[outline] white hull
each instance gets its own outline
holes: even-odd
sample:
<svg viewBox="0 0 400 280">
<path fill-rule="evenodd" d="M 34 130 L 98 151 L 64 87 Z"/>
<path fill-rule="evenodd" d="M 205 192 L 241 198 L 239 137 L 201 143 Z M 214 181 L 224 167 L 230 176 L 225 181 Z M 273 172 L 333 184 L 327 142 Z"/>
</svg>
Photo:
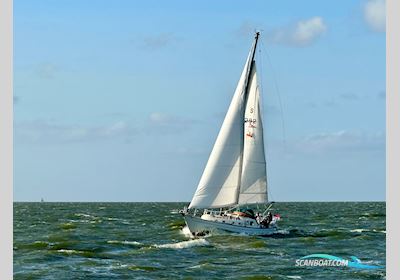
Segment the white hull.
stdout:
<svg viewBox="0 0 400 280">
<path fill-rule="evenodd" d="M 202 219 L 199 217 L 189 215 L 185 215 L 184 218 L 187 225 L 191 233 L 195 235 L 209 233 L 221 232 L 221 231 L 237 233 L 241 233 L 249 235 L 265 236 L 270 235 L 277 233 L 277 229 L 275 225 L 267 228 L 255 227 L 249 227 L 229 224 L 207 220 Z"/>
</svg>

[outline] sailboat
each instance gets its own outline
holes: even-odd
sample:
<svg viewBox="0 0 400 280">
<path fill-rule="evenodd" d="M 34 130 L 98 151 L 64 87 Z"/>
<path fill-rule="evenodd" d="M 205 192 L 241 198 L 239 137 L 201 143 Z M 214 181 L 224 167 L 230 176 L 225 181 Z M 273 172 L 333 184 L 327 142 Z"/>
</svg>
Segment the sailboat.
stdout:
<svg viewBox="0 0 400 280">
<path fill-rule="evenodd" d="M 269 212 L 273 202 L 268 201 L 266 166 L 262 117 L 260 105 L 260 93 L 256 65 L 256 55 L 257 45 L 260 33 L 256 32 L 255 37 L 230 105 L 197 188 L 189 206 L 180 211 L 184 218 L 187 226 L 193 235 L 202 235 L 218 231 L 223 231 L 253 235 L 270 235 L 276 233 L 278 229 L 276 224 L 280 217 Z M 260 210 L 260 206 L 265 207 Z"/>
</svg>

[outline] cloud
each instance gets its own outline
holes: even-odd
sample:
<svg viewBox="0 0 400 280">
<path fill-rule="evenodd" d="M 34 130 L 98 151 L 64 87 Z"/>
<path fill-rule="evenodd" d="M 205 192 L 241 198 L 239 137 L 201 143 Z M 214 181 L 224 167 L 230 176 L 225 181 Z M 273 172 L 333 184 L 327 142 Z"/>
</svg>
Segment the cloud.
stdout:
<svg viewBox="0 0 400 280">
<path fill-rule="evenodd" d="M 349 102 L 351 102 L 360 101 L 368 97 L 356 93 L 348 92 L 347 93 L 343 93 L 332 96 L 331 97 L 326 99 L 319 102 L 311 101 L 305 102 L 305 106 L 312 108 L 316 108 L 322 106 L 333 108 L 337 107 Z"/>
<path fill-rule="evenodd" d="M 171 33 L 161 33 L 161 34 L 150 36 L 145 37 L 143 41 L 143 47 L 148 50 L 157 50 L 165 47 L 177 41 L 177 38 Z"/>
<path fill-rule="evenodd" d="M 154 123 L 159 124 L 168 124 L 166 123 L 171 122 L 177 117 L 174 117 L 170 115 L 163 113 L 158 112 L 154 112 L 149 115 L 149 120 Z"/>
<path fill-rule="evenodd" d="M 248 36 L 253 35 L 257 29 L 256 27 L 260 25 L 258 24 L 247 21 L 246 21 L 242 23 L 236 31 L 235 29 L 235 35 L 239 37 L 244 37 L 248 38 Z"/>
<path fill-rule="evenodd" d="M 270 34 L 266 37 L 270 37 L 271 42 L 281 44 L 300 47 L 309 45 L 315 41 L 327 31 L 327 27 L 323 20 L 323 18 L 319 17 L 312 17 L 312 18 L 301 20 L 291 25 L 276 29 L 269 32 Z"/>
<path fill-rule="evenodd" d="M 129 128 L 126 122 L 122 121 L 118 121 L 110 126 L 107 126 L 102 129 L 102 131 L 103 135 L 110 136 L 112 136 L 120 134 L 121 132 L 125 132 L 130 129 Z"/>
<path fill-rule="evenodd" d="M 159 112 L 154 112 L 149 115 L 147 119 L 136 124 L 129 123 L 121 120 L 105 125 L 80 125 L 62 124 L 49 121 L 44 121 L 40 120 L 16 123 L 14 126 L 15 138 L 18 143 L 31 143 L 44 144 L 85 142 L 102 141 L 113 139 L 120 139 L 127 142 L 131 141 L 133 137 L 138 137 L 150 134 L 158 135 L 171 134 L 180 134 L 191 128 L 192 124 L 197 123 L 197 121 Z"/>
<path fill-rule="evenodd" d="M 386 30 L 386 1 L 384 0 L 370 0 L 365 3 L 364 8 L 364 18 L 369 27 L 372 31 L 379 32 L 385 32 Z"/>
<path fill-rule="evenodd" d="M 324 104 L 326 107 L 334 107 L 338 106 L 338 103 L 333 99 L 332 99 L 325 101 Z"/>
<path fill-rule="evenodd" d="M 191 119 L 178 116 L 170 114 L 159 112 L 152 112 L 148 117 L 148 121 L 149 125 L 144 128 L 146 133 L 163 133 L 161 134 L 170 133 L 181 133 L 188 129 L 190 129 L 193 124 L 198 123 L 198 121 Z"/>
<path fill-rule="evenodd" d="M 308 101 L 304 104 L 308 107 L 311 108 L 316 108 L 317 106 L 318 105 L 314 102 L 312 101 Z"/>
<path fill-rule="evenodd" d="M 54 79 L 59 69 L 58 68 L 55 64 L 49 63 L 42 63 L 44 64 L 40 64 L 36 70 L 37 75 L 41 78 L 46 79 Z"/>
<path fill-rule="evenodd" d="M 300 151 L 308 153 L 342 152 L 346 152 L 366 150 L 384 150 L 385 146 L 385 135 L 383 132 L 369 133 L 358 131 L 353 131 L 344 130 L 336 132 L 312 134 L 304 138 L 297 147 Z"/>
<path fill-rule="evenodd" d="M 358 100 L 360 98 L 357 94 L 353 93 L 343 93 L 338 96 L 341 98 L 347 100 Z"/>
<path fill-rule="evenodd" d="M 60 143 L 83 142 L 89 141 L 109 139 L 117 137 L 123 138 L 127 138 L 132 135 L 137 133 L 137 130 L 133 127 L 122 121 L 116 122 L 110 125 L 98 126 L 68 125 L 45 121 L 39 121 L 35 121 L 18 123 L 14 125 L 15 137 L 16 141 L 34 143 Z"/>
</svg>

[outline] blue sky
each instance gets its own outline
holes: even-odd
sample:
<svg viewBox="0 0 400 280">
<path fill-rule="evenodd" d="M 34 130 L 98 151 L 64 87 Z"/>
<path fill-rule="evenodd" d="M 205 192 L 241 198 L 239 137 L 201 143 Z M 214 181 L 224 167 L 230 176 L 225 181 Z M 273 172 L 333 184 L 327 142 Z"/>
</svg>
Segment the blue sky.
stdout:
<svg viewBox="0 0 400 280">
<path fill-rule="evenodd" d="M 277 201 L 385 200 L 385 4 L 384 0 L 354 1 L 162 1 L 38 1 L 17 0 L 14 4 L 14 198 L 18 201 L 38 201 L 42 197 L 48 201 L 189 201 L 194 193 L 225 114 L 253 39 L 254 28 L 262 30 L 258 69 L 262 75 L 264 119 L 270 197 Z"/>
</svg>

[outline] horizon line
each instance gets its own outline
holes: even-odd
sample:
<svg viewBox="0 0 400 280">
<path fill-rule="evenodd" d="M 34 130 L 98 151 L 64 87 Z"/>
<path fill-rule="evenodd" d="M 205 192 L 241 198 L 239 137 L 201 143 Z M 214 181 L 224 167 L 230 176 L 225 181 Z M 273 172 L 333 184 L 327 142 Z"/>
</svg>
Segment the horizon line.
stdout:
<svg viewBox="0 0 400 280">
<path fill-rule="evenodd" d="M 14 199 L 13 203 L 47 203 L 100 203 L 185 203 L 189 204 L 191 202 L 189 201 L 136 201 L 42 201 L 38 200 L 26 201 L 15 201 Z M 308 203 L 313 202 L 311 203 L 325 202 L 329 203 L 340 202 L 386 202 L 386 200 L 325 200 L 327 201 L 319 200 L 311 200 L 309 201 L 272 201 L 270 202 L 279 203 Z"/>
</svg>

